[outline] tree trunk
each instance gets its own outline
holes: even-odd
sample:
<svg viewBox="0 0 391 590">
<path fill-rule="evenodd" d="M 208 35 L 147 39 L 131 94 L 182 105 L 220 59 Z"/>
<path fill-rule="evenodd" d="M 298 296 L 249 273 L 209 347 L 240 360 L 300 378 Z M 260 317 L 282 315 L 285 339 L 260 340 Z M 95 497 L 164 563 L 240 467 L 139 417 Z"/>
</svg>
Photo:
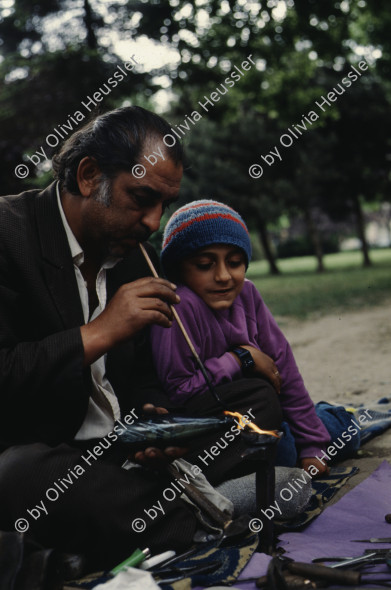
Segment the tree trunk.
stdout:
<svg viewBox="0 0 391 590">
<path fill-rule="evenodd" d="M 363 213 L 359 197 L 357 194 L 353 198 L 353 208 L 356 218 L 356 222 L 357 232 L 358 236 L 361 241 L 361 246 L 363 257 L 363 266 L 368 267 L 372 265 L 371 260 L 369 256 L 369 249 L 365 234 L 365 225 Z"/>
<path fill-rule="evenodd" d="M 265 257 L 269 264 L 269 268 L 270 274 L 275 275 L 279 275 L 280 271 L 276 263 L 271 247 L 270 240 L 267 228 L 265 222 L 257 214 L 257 226 L 259 235 L 262 245 Z"/>
<path fill-rule="evenodd" d="M 308 204 L 304 209 L 304 215 L 308 233 L 310 240 L 312 244 L 317 261 L 317 272 L 324 272 L 325 268 L 323 262 L 323 251 L 318 230 L 314 221 L 311 210 Z"/>
<path fill-rule="evenodd" d="M 87 32 L 87 45 L 89 49 L 96 50 L 98 45 L 97 39 L 93 27 L 93 13 L 90 4 L 88 0 L 84 0 L 84 22 Z"/>
<path fill-rule="evenodd" d="M 383 203 L 381 207 L 381 215 L 383 216 L 384 220 L 384 225 L 387 235 L 388 247 L 390 247 L 391 245 L 391 204 L 389 203 Z"/>
</svg>

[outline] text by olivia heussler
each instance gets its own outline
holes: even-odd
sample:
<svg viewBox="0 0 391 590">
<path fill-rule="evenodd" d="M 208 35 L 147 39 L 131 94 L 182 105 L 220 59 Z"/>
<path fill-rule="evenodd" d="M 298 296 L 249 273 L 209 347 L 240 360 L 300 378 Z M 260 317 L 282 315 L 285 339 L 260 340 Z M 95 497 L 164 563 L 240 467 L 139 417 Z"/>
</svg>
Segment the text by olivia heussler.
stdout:
<svg viewBox="0 0 391 590">
<path fill-rule="evenodd" d="M 130 413 L 124 416 L 121 420 L 117 420 L 112 430 L 106 436 L 102 438 L 90 449 L 84 452 L 80 456 L 80 461 L 71 468 L 68 468 L 67 473 L 51 482 L 45 492 L 45 497 L 33 507 L 27 510 L 27 516 L 19 518 L 15 521 L 15 530 L 22 533 L 27 531 L 30 526 L 29 517 L 35 521 L 39 519 L 43 514 L 47 516 L 50 503 L 56 502 L 61 496 L 67 492 L 81 476 L 83 476 L 87 469 L 89 467 L 103 455 L 126 429 L 126 425 L 132 425 L 138 418 L 134 407 Z"/>
</svg>

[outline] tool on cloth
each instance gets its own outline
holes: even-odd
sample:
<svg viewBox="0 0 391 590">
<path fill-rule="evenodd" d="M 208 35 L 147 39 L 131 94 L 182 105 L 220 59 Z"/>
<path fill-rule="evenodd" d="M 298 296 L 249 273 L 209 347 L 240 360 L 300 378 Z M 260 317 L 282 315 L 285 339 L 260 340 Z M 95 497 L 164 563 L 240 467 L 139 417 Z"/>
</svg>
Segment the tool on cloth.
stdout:
<svg viewBox="0 0 391 590">
<path fill-rule="evenodd" d="M 141 569 L 137 567 L 143 562 L 143 560 L 150 556 L 150 550 L 146 548 L 142 550 L 138 548 L 126 559 L 111 570 L 106 570 L 95 573 L 86 573 L 91 570 L 87 568 L 83 575 L 87 577 L 80 580 L 81 575 L 72 576 L 71 578 L 66 578 L 67 582 L 62 586 L 63 590 L 79 589 L 84 588 L 94 588 L 99 585 L 99 586 L 113 583 L 114 584 L 123 586 L 123 575 L 127 578 L 127 582 L 129 583 L 128 575 L 130 575 L 129 572 L 139 571 L 141 576 Z M 32 585 L 28 585 L 28 590 L 32 589 Z M 51 585 L 49 589 L 53 589 Z M 34 584 L 34 590 L 36 587 Z"/>
<path fill-rule="evenodd" d="M 208 375 L 206 369 L 199 356 L 178 314 L 173 305 L 169 306 L 178 325 L 201 372 L 204 378 L 209 390 L 218 403 L 222 408 L 227 409 L 225 404 L 222 401 Z M 140 241 L 139 246 L 141 251 L 154 277 L 159 279 L 159 276 L 143 244 Z"/>
<path fill-rule="evenodd" d="M 212 561 L 206 564 L 186 566 L 179 569 L 172 567 L 166 569 L 156 570 L 149 572 L 158 580 L 156 580 L 158 584 L 170 584 L 190 576 L 211 573 L 220 567 L 221 563 L 218 561 Z"/>
<path fill-rule="evenodd" d="M 285 582 L 284 575 L 287 569 L 290 573 L 303 576 L 311 580 L 324 582 L 330 585 L 338 584 L 350 586 L 357 586 L 370 583 L 387 586 L 391 583 L 389 579 L 376 578 L 377 575 L 384 576 L 384 572 L 377 573 L 365 573 L 360 571 L 350 570 L 337 570 L 327 566 L 311 563 L 296 562 L 280 555 L 279 557 L 273 558 L 269 564 L 267 578 L 268 584 L 267 588 L 284 589 L 289 587 Z"/>
<path fill-rule="evenodd" d="M 370 543 L 391 543 L 391 537 L 387 537 L 385 538 L 373 538 L 361 540 L 352 540 L 352 542 L 356 542 L 365 543 L 369 542 Z"/>
<path fill-rule="evenodd" d="M 128 567 L 135 567 L 145 560 L 145 559 L 150 557 L 151 554 L 149 548 L 142 549 L 144 550 L 137 549 L 133 552 L 131 556 L 130 556 L 118 565 L 109 572 L 114 576 L 120 572 Z"/>
<path fill-rule="evenodd" d="M 165 568 L 176 563 L 181 561 L 189 557 L 198 551 L 199 551 L 200 547 L 197 545 L 193 546 L 193 547 L 181 554 L 171 558 L 159 564 L 159 568 L 155 566 L 151 568 L 152 572 L 156 567 L 156 569 Z"/>
<path fill-rule="evenodd" d="M 320 586 L 316 583 L 302 576 L 297 576 L 284 572 L 283 577 L 287 588 L 292 589 L 296 588 L 301 590 L 310 589 L 314 589 L 325 586 L 324 585 Z M 266 588 L 270 587 L 267 575 L 257 578 L 245 580 L 239 580 L 240 582 L 245 581 L 256 581 L 256 588 Z"/>
<path fill-rule="evenodd" d="M 377 578 L 373 578 L 373 573 L 369 574 L 365 574 L 361 572 L 353 570 L 345 570 L 341 571 L 322 565 L 297 562 L 291 562 L 287 564 L 287 569 L 292 573 L 306 576 L 311 579 L 317 579 L 322 580 L 331 584 L 343 584 L 351 586 L 358 585 L 365 583 L 372 583 L 377 582 Z M 365 576 L 370 576 L 369 578 Z"/>
<path fill-rule="evenodd" d="M 386 514 L 385 517 L 386 522 L 390 524 L 391 524 L 391 512 L 390 514 Z"/>
<path fill-rule="evenodd" d="M 382 586 L 391 587 L 391 577 L 384 571 L 379 572 L 371 570 L 367 572 L 367 567 L 371 568 L 375 565 L 380 564 L 385 564 L 391 570 L 391 550 L 379 549 L 374 550 L 367 550 L 362 556 L 353 558 L 339 557 L 332 557 L 322 558 L 326 562 L 336 561 L 336 564 L 326 566 L 335 570 L 338 568 L 353 568 L 348 571 L 354 571 L 361 575 L 360 583 L 364 584 L 371 583 Z M 320 558 L 313 560 L 313 562 L 317 562 Z"/>
<path fill-rule="evenodd" d="M 375 553 L 380 556 L 382 555 L 384 556 L 390 554 L 391 556 L 391 549 L 389 548 L 372 548 L 368 549 L 365 549 L 364 554 L 373 553 Z"/>
<path fill-rule="evenodd" d="M 146 559 L 140 565 L 140 569 L 147 570 L 153 567 L 160 566 L 165 562 L 169 561 L 171 559 L 176 556 L 176 551 L 171 550 L 158 554 Z"/>
<path fill-rule="evenodd" d="M 227 540 L 233 541 L 249 533 L 249 527 L 250 517 L 247 515 L 242 515 L 233 520 L 208 499 L 198 488 L 189 482 L 186 482 L 181 479 L 181 485 L 188 496 L 204 513 L 208 515 L 210 519 L 222 529 L 222 535 L 217 541 L 217 546 L 221 546 L 225 544 Z M 170 463 L 166 468 L 172 477 L 176 478 L 181 472 Z"/>
<path fill-rule="evenodd" d="M 383 563 L 385 559 L 384 554 L 380 555 L 375 551 L 371 552 L 368 552 L 363 555 L 355 557 L 323 557 L 317 558 L 312 560 L 312 563 L 335 562 L 335 564 L 328 566 L 328 567 L 336 569 L 337 568 L 350 567 L 354 565 L 360 564 L 377 563 Z"/>
<path fill-rule="evenodd" d="M 307 579 L 297 579 L 297 575 L 292 581 L 291 574 L 286 568 L 286 565 L 290 560 L 281 556 L 273 558 L 269 563 L 266 576 L 263 576 L 256 581 L 256 586 L 260 588 L 266 588 L 272 590 L 286 590 L 292 588 L 312 588 L 317 587 L 314 583 Z M 302 586 L 300 586 L 300 582 L 304 582 Z"/>
<path fill-rule="evenodd" d="M 261 436 L 254 433 L 243 432 L 242 437 L 249 446 L 242 454 L 241 457 L 249 460 L 256 461 L 256 504 L 257 510 L 256 515 L 262 523 L 262 535 L 260 535 L 260 550 L 268 554 L 272 554 L 274 539 L 274 526 L 273 519 L 266 518 L 263 512 L 274 503 L 275 495 L 275 472 L 274 467 L 277 448 L 276 444 L 279 439 L 272 436 Z M 282 437 L 282 432 L 277 433 Z"/>
</svg>

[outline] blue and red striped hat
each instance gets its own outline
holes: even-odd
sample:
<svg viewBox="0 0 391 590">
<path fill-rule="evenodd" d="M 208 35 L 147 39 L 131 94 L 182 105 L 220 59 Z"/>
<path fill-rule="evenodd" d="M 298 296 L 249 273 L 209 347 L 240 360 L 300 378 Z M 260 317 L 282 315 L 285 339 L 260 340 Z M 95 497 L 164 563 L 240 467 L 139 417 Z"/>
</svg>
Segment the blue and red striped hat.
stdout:
<svg viewBox="0 0 391 590">
<path fill-rule="evenodd" d="M 201 248 L 213 244 L 232 244 L 242 249 L 246 257 L 246 269 L 251 259 L 251 243 L 247 226 L 239 214 L 230 207 L 217 201 L 204 199 L 192 202 L 178 209 L 169 219 L 164 231 L 161 256 L 162 267 L 168 277 L 171 269 L 175 269 L 178 263 Z"/>
</svg>

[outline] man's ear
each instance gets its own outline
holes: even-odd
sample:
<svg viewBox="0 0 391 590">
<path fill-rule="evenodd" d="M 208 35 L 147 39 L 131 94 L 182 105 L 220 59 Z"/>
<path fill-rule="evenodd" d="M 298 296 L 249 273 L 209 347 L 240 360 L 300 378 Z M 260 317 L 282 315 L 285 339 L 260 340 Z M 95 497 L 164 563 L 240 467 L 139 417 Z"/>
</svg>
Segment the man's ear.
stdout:
<svg viewBox="0 0 391 590">
<path fill-rule="evenodd" d="M 77 172 L 77 180 L 80 192 L 83 197 L 89 197 L 96 188 L 97 188 L 99 180 L 102 174 L 97 164 L 96 160 L 87 156 L 82 159 L 79 164 Z"/>
</svg>

